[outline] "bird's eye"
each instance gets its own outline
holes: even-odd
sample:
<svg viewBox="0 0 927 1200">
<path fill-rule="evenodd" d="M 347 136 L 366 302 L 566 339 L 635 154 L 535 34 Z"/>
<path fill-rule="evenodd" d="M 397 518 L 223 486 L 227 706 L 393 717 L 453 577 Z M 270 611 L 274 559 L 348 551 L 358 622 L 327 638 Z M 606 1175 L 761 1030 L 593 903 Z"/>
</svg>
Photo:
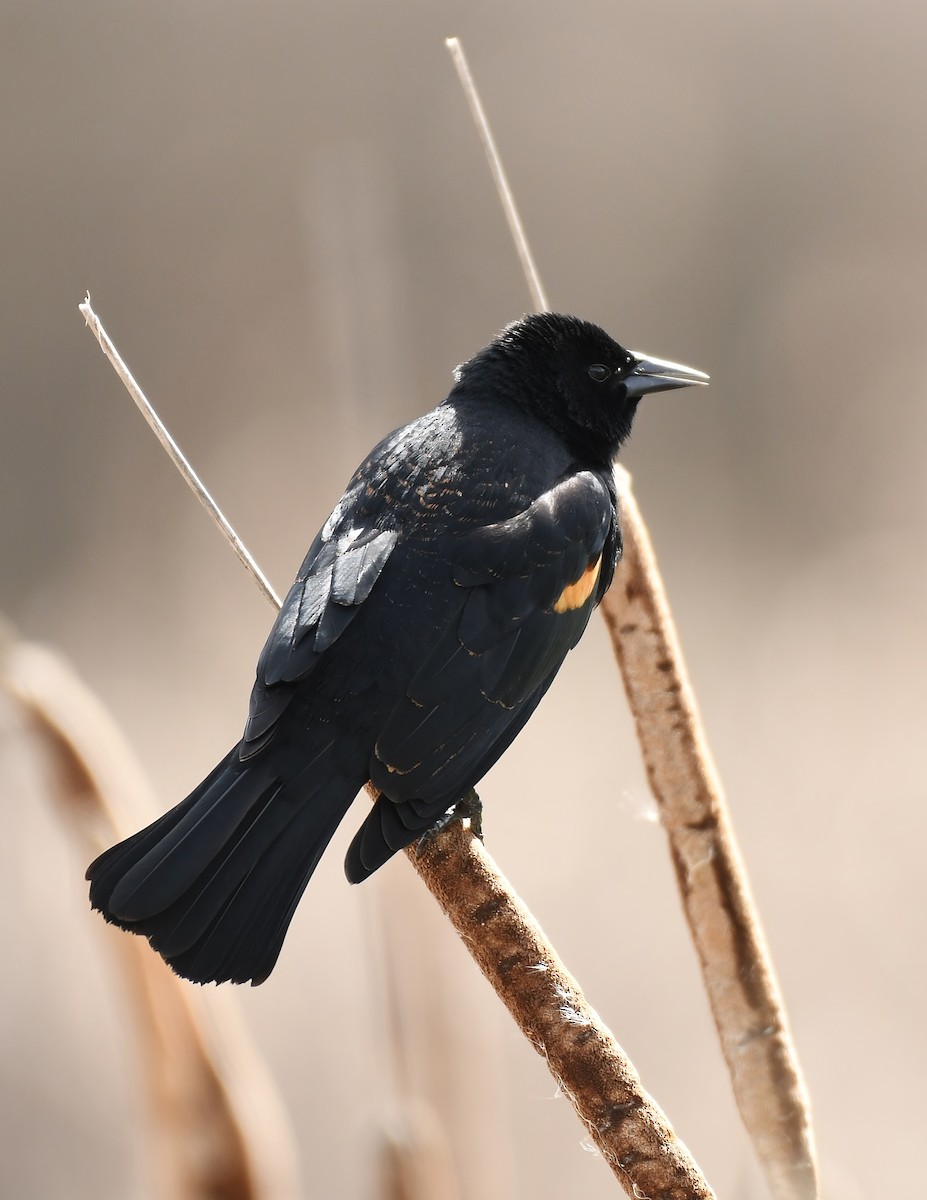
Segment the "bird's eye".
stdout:
<svg viewBox="0 0 927 1200">
<path fill-rule="evenodd" d="M 609 378 L 612 372 L 610 368 L 603 364 L 593 364 L 588 369 L 588 374 L 591 379 L 596 382 L 603 382 Z"/>
</svg>

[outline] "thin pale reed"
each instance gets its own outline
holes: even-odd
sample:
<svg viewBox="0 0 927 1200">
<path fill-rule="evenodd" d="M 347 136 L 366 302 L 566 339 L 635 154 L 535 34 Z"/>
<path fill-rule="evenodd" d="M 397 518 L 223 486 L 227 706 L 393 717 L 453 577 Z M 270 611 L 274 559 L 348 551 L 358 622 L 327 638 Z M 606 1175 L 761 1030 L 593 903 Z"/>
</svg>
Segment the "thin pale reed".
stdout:
<svg viewBox="0 0 927 1200">
<path fill-rule="evenodd" d="M 532 298 L 535 311 L 547 311 L 549 307 L 546 296 L 522 223 L 493 134 L 476 87 L 462 45 L 457 37 L 446 38 L 445 44 L 450 54 L 481 140 L 498 194 Z"/>
<path fill-rule="evenodd" d="M 103 327 L 102 322 L 91 306 L 89 292 L 78 308 L 132 399 L 178 470 L 242 563 L 251 574 L 260 590 L 274 607 L 279 609 L 281 602 L 264 574 L 193 468 L 143 392 Z"/>
</svg>

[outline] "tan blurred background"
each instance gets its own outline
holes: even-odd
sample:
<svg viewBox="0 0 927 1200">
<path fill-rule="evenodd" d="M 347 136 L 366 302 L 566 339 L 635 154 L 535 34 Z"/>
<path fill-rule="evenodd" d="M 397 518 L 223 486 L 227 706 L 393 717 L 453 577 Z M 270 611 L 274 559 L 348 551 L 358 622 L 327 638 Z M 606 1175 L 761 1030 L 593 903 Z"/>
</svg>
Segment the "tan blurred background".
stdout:
<svg viewBox="0 0 927 1200">
<path fill-rule="evenodd" d="M 484 94 L 554 307 L 596 319 L 628 344 L 711 371 L 712 388 L 648 400 L 625 456 L 653 536 L 777 962 L 812 1093 L 830 1197 L 909 1196 L 924 1112 L 924 655 L 927 407 L 927 14 L 912 3 L 682 2 L 304 2 L 14 3 L 0 17 L 2 608 L 25 634 L 62 650 L 123 724 L 165 807 L 183 796 L 238 736 L 269 610 L 144 428 L 76 311 L 87 288 L 116 343 L 278 589 L 283 590 L 351 470 L 374 439 L 444 396 L 452 368 L 529 303 L 442 38 L 460 34 Z M 465 1198 L 615 1196 L 613 1177 L 584 1147 L 584 1132 L 402 860 L 359 890 L 345 885 L 340 860 L 362 812 L 350 814 L 310 887 L 271 981 L 237 995 L 281 1088 L 299 1140 L 306 1197 L 373 1197 L 373 1145 L 390 1106 L 381 1053 L 382 982 L 371 966 L 371 910 L 386 906 L 414 1028 L 420 1089 L 447 1124 Z M 730 1096 L 659 827 L 646 818 L 648 799 L 616 671 L 597 621 L 526 733 L 483 785 L 488 842 L 723 1197 L 764 1196 Z M 87 911 L 80 857 L 50 810 L 29 797 L 30 763 L 5 768 L 0 885 L 3 1194 L 21 1200 L 144 1197 L 139 1076 L 120 983 L 100 929 Z"/>
</svg>

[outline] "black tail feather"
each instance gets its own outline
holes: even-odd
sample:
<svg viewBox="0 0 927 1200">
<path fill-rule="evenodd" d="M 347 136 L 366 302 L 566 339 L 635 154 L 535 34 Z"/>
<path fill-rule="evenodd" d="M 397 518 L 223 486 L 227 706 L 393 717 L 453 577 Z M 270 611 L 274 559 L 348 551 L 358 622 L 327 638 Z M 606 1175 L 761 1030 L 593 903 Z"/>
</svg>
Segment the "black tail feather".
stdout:
<svg viewBox="0 0 927 1200">
<path fill-rule="evenodd" d="M 166 920 L 167 913 L 163 911 L 160 922 L 164 932 L 158 932 L 156 947 L 166 958 L 174 958 L 197 943 L 205 934 L 228 901 L 253 868 L 256 860 L 268 850 L 278 834 L 289 825 L 292 819 L 292 809 L 283 803 L 277 803 L 282 784 L 276 781 L 262 795 L 255 806 L 258 811 L 252 818 L 251 813 L 195 880 L 194 884 L 183 894 L 176 921 Z"/>
<path fill-rule="evenodd" d="M 300 778 L 298 790 L 271 754 L 242 764 L 236 747 L 191 795 L 144 830 L 105 852 L 88 868 L 91 904 L 111 923 L 146 937 L 177 973 L 196 982 L 262 982 L 273 968 L 295 908 L 322 854 L 364 779 L 352 780 L 328 761 L 318 761 L 313 776 Z"/>
<path fill-rule="evenodd" d="M 255 986 L 265 980 L 276 963 L 289 925 L 302 894 L 342 816 L 342 809 L 331 812 L 328 826 L 319 830 L 314 814 L 305 813 L 258 862 L 228 901 L 226 907 L 200 942 L 178 960 L 197 974 L 221 981 L 246 982 L 249 978 Z M 247 964 L 247 973 L 242 972 L 242 964 Z"/>
<path fill-rule="evenodd" d="M 350 883 L 361 883 L 383 865 L 396 852 L 410 845 L 424 835 L 453 803 L 453 799 L 444 798 L 440 800 L 427 802 L 411 801 L 395 802 L 385 796 L 381 796 L 367 815 L 349 847 L 345 862 L 345 873 Z"/>
</svg>

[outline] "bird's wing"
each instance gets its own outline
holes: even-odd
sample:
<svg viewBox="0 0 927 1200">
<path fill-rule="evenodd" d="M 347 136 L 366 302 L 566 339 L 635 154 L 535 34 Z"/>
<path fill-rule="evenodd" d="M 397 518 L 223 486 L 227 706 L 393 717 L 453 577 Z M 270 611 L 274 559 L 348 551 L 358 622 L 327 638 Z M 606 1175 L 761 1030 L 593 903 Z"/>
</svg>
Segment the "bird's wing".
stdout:
<svg viewBox="0 0 927 1200">
<path fill-rule="evenodd" d="M 393 800 L 422 802 L 422 821 L 435 804 L 452 801 L 474 784 L 503 752 L 553 678 L 569 650 L 577 643 L 595 606 L 610 581 L 617 552 L 617 525 L 612 495 L 599 475 L 588 470 L 567 477 L 518 515 L 452 539 L 453 584 L 460 591 L 454 617 L 410 681 L 406 693 L 387 720 L 376 743 L 370 779 Z"/>
<path fill-rule="evenodd" d="M 400 538 L 397 531 L 378 529 L 366 521 L 354 520 L 353 495 L 348 491 L 311 546 L 298 575 L 284 601 L 260 657 L 240 754 L 243 759 L 258 753 L 271 739 L 277 721 L 294 695 L 293 685 L 310 674 L 324 653 L 344 631 L 367 598 Z"/>
</svg>

